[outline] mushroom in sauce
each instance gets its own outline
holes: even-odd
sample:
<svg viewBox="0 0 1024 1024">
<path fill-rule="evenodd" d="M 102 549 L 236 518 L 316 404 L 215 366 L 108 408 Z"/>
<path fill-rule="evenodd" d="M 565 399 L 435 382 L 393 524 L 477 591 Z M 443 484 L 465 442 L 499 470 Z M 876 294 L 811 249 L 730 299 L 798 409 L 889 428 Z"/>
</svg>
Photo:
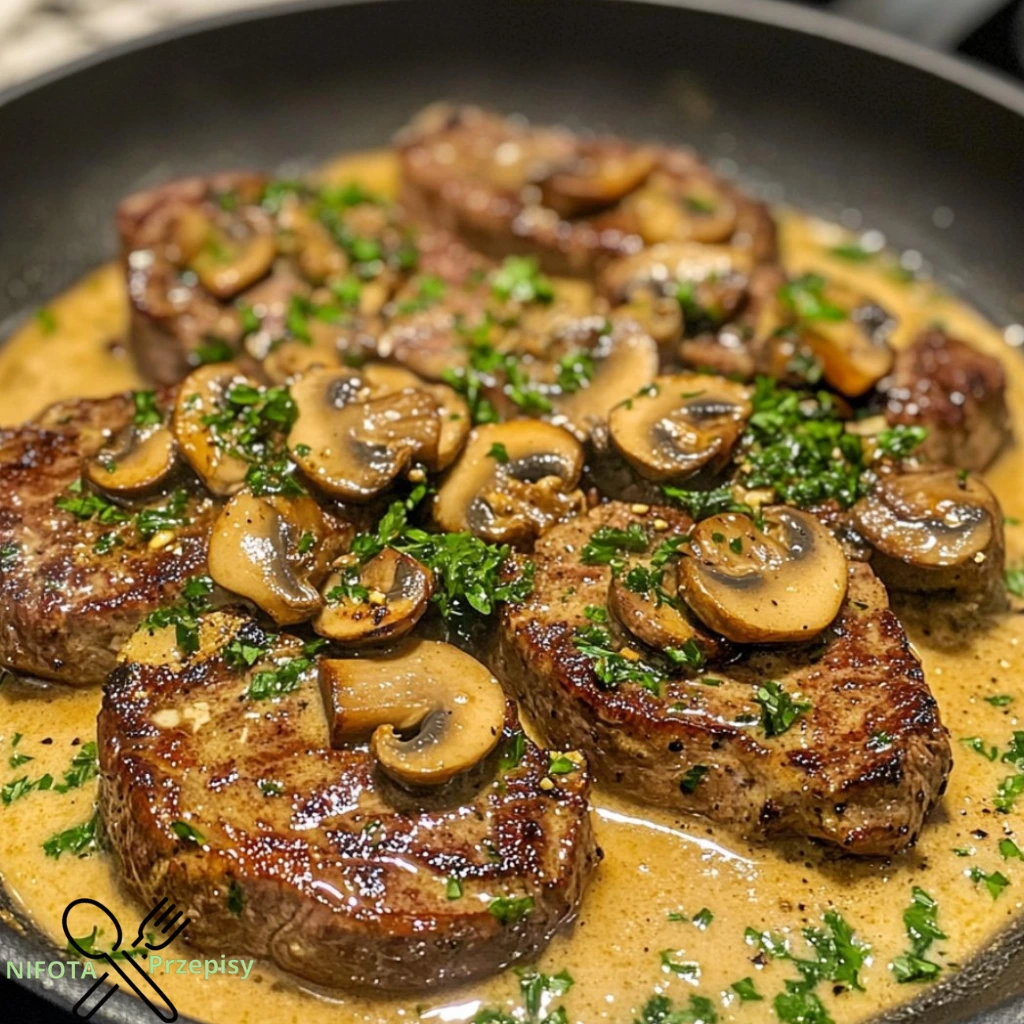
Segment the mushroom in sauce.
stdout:
<svg viewBox="0 0 1024 1024">
<path fill-rule="evenodd" d="M 706 518 L 692 528 L 687 555 L 679 562 L 679 589 L 690 608 L 709 627 L 736 643 L 778 643 L 810 640 L 827 627 L 837 615 L 846 593 L 848 576 L 847 558 L 832 535 L 812 514 L 780 505 L 764 509 L 760 524 L 740 513 L 727 513 Z"/>
<path fill-rule="evenodd" d="M 437 401 L 420 388 L 407 388 L 375 396 L 361 375 L 352 370 L 316 368 L 295 383 L 291 391 L 299 412 L 287 439 L 293 456 L 306 475 L 327 494 L 362 503 L 384 490 L 417 461 L 436 466 L 441 430 Z"/>
<path fill-rule="evenodd" d="M 246 491 L 236 495 L 224 506 L 214 524 L 209 543 L 208 561 L 210 576 L 220 586 L 250 600 L 280 625 L 293 624 L 310 618 L 323 606 L 318 587 L 327 571 L 335 547 L 344 542 L 344 536 L 330 528 L 322 511 L 313 499 L 307 497 L 289 498 L 278 496 L 258 497 Z"/>
<path fill-rule="evenodd" d="M 610 440 L 641 476 L 654 481 L 682 480 L 702 469 L 719 470 L 727 462 L 751 412 L 750 389 L 721 377 L 696 374 L 679 374 L 656 378 L 647 389 L 612 409 L 608 424 Z"/>
<path fill-rule="evenodd" d="M 505 719 L 505 697 L 499 683 L 483 665 L 451 644 L 420 640 L 406 640 L 390 653 L 370 658 L 321 659 L 319 673 L 333 747 L 369 739 L 372 751 L 384 773 L 407 788 L 440 786 L 478 764 L 492 752 L 500 739 Z"/>
<path fill-rule="evenodd" d="M 363 565 L 355 564 L 353 556 L 344 556 L 341 561 L 352 560 L 354 564 L 342 564 L 328 578 L 322 589 L 325 604 L 313 622 L 313 627 L 319 634 L 343 644 L 360 645 L 397 639 L 411 632 L 426 610 L 434 587 L 433 573 L 416 559 L 387 546 Z"/>
<path fill-rule="evenodd" d="M 576 489 L 583 466 L 583 451 L 578 441 L 566 430 L 544 422 L 523 419 L 479 427 L 472 433 L 462 455 L 438 491 L 433 508 L 435 520 L 442 529 L 450 532 L 469 531 L 491 542 L 527 543 L 551 525 L 578 513 L 583 507 L 583 495 Z"/>
<path fill-rule="evenodd" d="M 997 591 L 1002 580 L 1004 549 L 1002 515 L 998 500 L 977 475 L 943 467 L 929 467 L 907 471 L 883 473 L 870 494 L 855 504 L 850 514 L 857 530 L 875 550 L 871 562 L 887 585 L 894 589 L 916 591 L 953 590 L 967 598 Z"/>
</svg>

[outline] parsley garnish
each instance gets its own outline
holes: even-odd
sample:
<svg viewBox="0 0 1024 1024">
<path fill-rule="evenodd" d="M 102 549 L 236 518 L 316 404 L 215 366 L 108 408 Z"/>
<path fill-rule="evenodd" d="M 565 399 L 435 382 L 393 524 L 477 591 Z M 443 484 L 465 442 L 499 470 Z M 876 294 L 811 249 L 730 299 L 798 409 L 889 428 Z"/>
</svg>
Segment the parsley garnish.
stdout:
<svg viewBox="0 0 1024 1024">
<path fill-rule="evenodd" d="M 491 277 L 491 289 L 495 296 L 502 300 L 510 300 L 525 304 L 534 302 L 549 303 L 554 299 L 554 291 L 550 281 L 540 273 L 536 259 L 532 257 L 508 256 L 498 270 Z"/>
<path fill-rule="evenodd" d="M 63 794 L 72 789 L 78 788 L 95 777 L 99 772 L 97 742 L 86 742 L 72 758 L 71 765 L 64 773 L 63 782 L 53 786 L 54 791 Z"/>
<path fill-rule="evenodd" d="M 146 616 L 141 625 L 146 628 L 153 630 L 175 626 L 176 643 L 181 653 L 187 656 L 196 652 L 199 647 L 198 617 L 208 608 L 208 598 L 213 589 L 213 580 L 206 576 L 195 576 L 188 579 L 183 586 L 181 600 L 175 604 L 157 609 Z"/>
<path fill-rule="evenodd" d="M 1010 885 L 1010 881 L 999 871 L 988 873 L 975 865 L 967 871 L 967 875 L 976 886 L 979 882 L 984 884 L 993 900 L 997 899 L 1001 895 L 1002 891 Z"/>
<path fill-rule="evenodd" d="M 837 322 L 848 319 L 848 313 L 828 300 L 824 294 L 827 283 L 824 277 L 818 274 L 808 273 L 789 281 L 778 289 L 778 298 L 783 307 L 790 311 L 798 320 L 806 322 L 821 321 Z"/>
<path fill-rule="evenodd" d="M 58 860 L 63 853 L 68 853 L 80 857 L 88 856 L 98 849 L 97 829 L 98 821 L 98 811 L 88 821 L 54 834 L 42 844 L 45 855 Z"/>
<path fill-rule="evenodd" d="M 534 907 L 534 899 L 531 895 L 521 897 L 499 897 L 492 899 L 488 905 L 488 910 L 501 924 L 508 924 L 517 922 L 530 914 Z"/>
<path fill-rule="evenodd" d="M 755 699 L 762 709 L 762 724 L 767 736 L 776 737 L 788 731 L 799 716 L 811 708 L 811 704 L 793 700 L 780 684 L 774 681 L 768 681 L 758 689 Z"/>
<path fill-rule="evenodd" d="M 632 523 L 625 529 L 603 526 L 594 531 L 589 540 L 581 549 L 581 561 L 586 565 L 614 565 L 617 558 L 625 552 L 638 553 L 646 551 L 649 543 L 647 534 L 638 523 Z"/>
<path fill-rule="evenodd" d="M 237 882 L 233 880 L 230 885 L 228 892 L 226 901 L 228 909 L 234 916 L 241 916 L 244 906 L 244 891 Z"/>
<path fill-rule="evenodd" d="M 684 793 L 689 794 L 694 793 L 699 785 L 710 770 L 707 766 L 698 764 L 690 768 L 681 779 L 680 784 L 680 788 Z"/>
<path fill-rule="evenodd" d="M 757 992 L 754 981 L 751 977 L 747 977 L 737 982 L 731 984 L 730 987 L 737 995 L 741 1002 L 746 1002 L 763 1001 L 763 997 Z"/>
<path fill-rule="evenodd" d="M 206 842 L 205 838 L 201 832 L 187 822 L 181 820 L 177 820 L 171 823 L 171 829 L 177 837 L 184 841 L 193 843 L 197 845 L 202 845 Z"/>
<path fill-rule="evenodd" d="M 717 1024 L 718 1015 L 713 1003 L 706 997 L 698 995 L 690 995 L 688 1005 L 684 1007 L 675 1008 L 671 1000 L 662 994 L 651 997 L 643 1007 L 639 1018 L 635 1018 L 633 1024 Z"/>
<path fill-rule="evenodd" d="M 875 439 L 876 448 L 880 454 L 898 458 L 906 457 L 928 437 L 928 431 L 925 427 L 915 426 L 899 425 L 882 430 Z"/>
<path fill-rule="evenodd" d="M 158 406 L 156 400 L 155 392 L 148 390 L 137 390 L 132 392 L 134 407 L 133 421 L 136 426 L 141 427 L 160 424 L 163 419 L 163 415 Z"/>
<path fill-rule="evenodd" d="M 911 905 L 904 911 L 903 919 L 911 945 L 910 949 L 892 961 L 890 968 L 899 983 L 905 983 L 934 980 L 941 971 L 940 965 L 926 959 L 925 955 L 935 940 L 948 938 L 937 924 L 937 902 L 923 890 L 915 886 L 912 891 Z"/>
</svg>

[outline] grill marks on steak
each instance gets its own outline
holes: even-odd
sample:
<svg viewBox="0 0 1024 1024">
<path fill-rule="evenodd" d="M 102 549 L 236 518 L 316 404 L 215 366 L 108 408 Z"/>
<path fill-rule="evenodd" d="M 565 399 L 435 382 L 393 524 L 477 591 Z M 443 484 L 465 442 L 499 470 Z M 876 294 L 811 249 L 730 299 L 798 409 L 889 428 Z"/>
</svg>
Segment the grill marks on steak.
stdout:
<svg viewBox="0 0 1024 1024">
<path fill-rule="evenodd" d="M 184 581 L 205 569 L 207 540 L 214 513 L 212 501 L 190 492 L 184 514 L 190 522 L 176 529 L 173 543 L 154 548 L 129 524 L 111 526 L 95 519 L 84 521 L 54 505 L 81 476 L 84 460 L 98 452 L 110 435 L 131 422 L 135 407 L 130 393 L 102 400 L 75 400 L 58 403 L 24 426 L 0 431 L 0 637 L 0 663 L 9 668 L 44 678 L 79 684 L 102 683 L 113 668 L 121 644 L 150 610 L 178 599 Z M 95 549 L 100 536 L 113 532 L 119 540 L 104 554 Z"/>
<path fill-rule="evenodd" d="M 281 967 L 317 984 L 383 991 L 426 990 L 486 974 L 537 952 L 575 910 L 596 857 L 587 810 L 588 779 L 582 770 L 557 778 L 553 789 L 543 789 L 549 756 L 527 740 L 520 764 L 502 774 L 497 761 L 519 729 L 513 705 L 508 704 L 504 741 L 474 775 L 429 796 L 412 796 L 381 777 L 366 746 L 332 750 L 313 663 L 301 674 L 298 688 L 272 701 L 255 702 L 245 695 L 251 674 L 230 669 L 220 652 L 235 637 L 253 638 L 251 619 L 218 611 L 201 620 L 199 652 L 183 663 L 173 650 L 173 630 L 140 631 L 128 642 L 105 695 L 99 722 L 102 812 L 115 857 L 131 893 L 145 904 L 166 895 L 193 918 L 188 937 L 197 948 L 268 957 Z M 487 907 L 498 897 L 533 899 L 532 911 L 504 924 Z M 266 657 L 278 665 L 303 653 L 300 640 L 280 636 Z M 461 879 L 462 897 L 448 899 L 447 882 Z"/>
<path fill-rule="evenodd" d="M 774 259 L 776 247 L 774 224 L 766 208 L 717 176 L 694 156 L 680 149 L 638 146 L 613 137 L 583 138 L 557 128 L 534 127 L 472 107 L 437 105 L 425 109 L 398 138 L 403 184 L 402 201 L 412 214 L 466 239 L 475 248 L 496 259 L 515 252 L 536 255 L 544 271 L 572 275 L 591 274 L 613 258 L 631 255 L 656 242 L 691 240 L 735 244 L 750 249 L 757 260 Z"/>
<path fill-rule="evenodd" d="M 753 648 L 734 662 L 705 669 L 720 685 L 673 679 L 659 696 L 634 684 L 603 689 L 588 658 L 573 644 L 574 631 L 587 626 L 586 607 L 606 605 L 611 576 L 609 567 L 582 565 L 579 552 L 599 525 L 627 528 L 631 522 L 649 524 L 654 513 L 637 517 L 623 504 L 610 503 L 547 533 L 536 545 L 535 593 L 522 605 L 505 607 L 494 654 L 495 671 L 514 692 L 549 743 L 583 750 L 601 782 L 664 808 L 700 813 L 749 833 L 806 835 L 857 854 L 890 854 L 913 844 L 929 811 L 943 791 L 951 765 L 948 737 L 904 630 L 888 606 L 885 590 L 866 564 L 851 563 L 848 596 L 835 623 L 815 643 L 772 650 Z M 759 685 L 777 680 L 791 697 L 797 694 L 813 706 L 782 736 L 766 737 L 755 698 Z M 659 509 L 674 533 L 687 529 L 687 518 Z"/>
</svg>

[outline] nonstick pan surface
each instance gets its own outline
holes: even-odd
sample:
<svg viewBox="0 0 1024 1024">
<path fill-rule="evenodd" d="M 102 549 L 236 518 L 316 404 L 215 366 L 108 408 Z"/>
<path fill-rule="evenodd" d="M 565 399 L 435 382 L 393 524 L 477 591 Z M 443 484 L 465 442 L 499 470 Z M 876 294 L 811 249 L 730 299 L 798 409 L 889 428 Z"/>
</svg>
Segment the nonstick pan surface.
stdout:
<svg viewBox="0 0 1024 1024">
<path fill-rule="evenodd" d="M 1002 325 L 1024 322 L 1024 90 L 964 64 L 815 12 L 754 0 L 692 0 L 669 3 L 596 0 L 371 0 L 364 2 L 302 3 L 221 19 L 115 49 L 0 96 L 0 334 L 79 275 L 116 254 L 111 212 L 121 195 L 175 175 L 239 166 L 293 172 L 339 152 L 386 144 L 392 132 L 423 104 L 434 99 L 466 100 L 570 126 L 693 144 L 725 173 L 736 173 L 757 195 L 884 231 L 891 246 L 918 251 L 930 261 L 937 278 Z M 885 1020 L 934 1024 L 1021 1024 L 1024 1020 L 1024 922 L 951 980 Z M 40 937 L 10 910 L 0 916 L 0 954 L 5 962 L 51 956 Z M 142 1024 L 154 1019 L 146 1009 L 118 993 L 93 1020 Z M 82 994 L 82 981 L 32 981 L 40 993 L 67 1008 Z"/>
</svg>

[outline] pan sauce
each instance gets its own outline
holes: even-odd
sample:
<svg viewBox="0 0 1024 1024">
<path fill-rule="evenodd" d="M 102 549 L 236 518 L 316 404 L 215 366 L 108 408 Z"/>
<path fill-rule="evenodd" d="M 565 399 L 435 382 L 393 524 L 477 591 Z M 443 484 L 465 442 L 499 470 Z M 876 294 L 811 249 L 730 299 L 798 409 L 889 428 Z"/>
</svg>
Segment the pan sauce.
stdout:
<svg viewBox="0 0 1024 1024">
<path fill-rule="evenodd" d="M 1024 810 L 1001 816 L 991 812 L 991 797 L 1010 766 L 993 763 L 957 742 L 971 736 L 1004 749 L 1024 710 L 1024 675 L 1020 672 L 1024 617 L 1012 614 L 984 620 L 961 609 L 919 608 L 899 607 L 952 737 L 956 761 L 947 792 L 914 850 L 889 862 L 837 858 L 807 843 L 766 846 L 748 844 L 717 827 L 628 804 L 598 789 L 594 795 L 597 837 L 605 856 L 585 896 L 578 921 L 554 940 L 537 966 L 550 974 L 567 969 L 576 983 L 566 996 L 552 999 L 547 1010 L 564 1003 L 569 1022 L 629 1024 L 652 993 L 663 992 L 682 1008 L 693 993 L 711 997 L 721 1022 L 775 1021 L 771 1001 L 796 970 L 782 961 L 754 964 L 755 949 L 743 940 L 746 927 L 789 935 L 801 951 L 800 928 L 820 925 L 824 911 L 835 907 L 873 951 L 861 975 L 865 991 L 835 994 L 826 982 L 817 991 L 837 1024 L 864 1020 L 880 1008 L 912 998 L 922 986 L 896 984 L 886 965 L 909 946 L 901 916 L 916 885 L 938 900 L 938 924 L 949 938 L 936 942 L 928 956 L 943 964 L 946 978 L 1024 906 L 1024 861 L 1002 859 L 998 841 L 1010 836 L 1024 849 Z M 118 267 L 100 269 L 55 301 L 0 352 L 0 423 L 18 423 L 57 398 L 102 395 L 141 384 L 118 340 L 125 334 L 126 311 Z M 512 1011 L 523 1004 L 514 972 L 438 996 L 375 1001 L 302 991 L 271 968 L 256 966 L 249 978 L 161 975 L 159 982 L 181 1013 L 218 1024 L 352 1024 L 403 1020 L 466 1021 L 484 1007 Z M 108 856 L 46 858 L 43 840 L 91 816 L 94 783 L 68 793 L 34 792 L 0 809 L 0 875 L 7 890 L 41 928 L 63 946 L 60 918 L 69 900 L 88 895 L 111 907 L 129 933 L 142 915 L 120 892 Z M 827 252 L 846 237 L 836 227 L 784 213 L 782 243 L 788 270 L 819 270 L 867 291 L 899 318 L 898 346 L 931 321 L 942 320 L 951 333 L 1005 359 L 1016 438 L 1024 438 L 1024 363 L 1011 355 L 1000 332 L 967 307 L 939 294 L 930 283 L 899 281 L 877 261 L 849 262 Z M 0 690 L 0 781 L 48 772 L 59 779 L 80 744 L 93 739 L 100 692 L 9 681 Z M 1007 517 L 1024 518 L 1024 449 L 1019 443 L 987 474 Z M 395 170 L 387 156 L 372 154 L 339 162 L 329 176 L 360 179 L 382 191 L 393 191 Z M 966 876 L 971 867 L 1001 872 L 1011 883 L 996 899 Z M 673 960 L 698 962 L 700 975 L 683 977 L 661 967 L 660 951 L 671 950 Z M 1007 526 L 1008 565 L 1024 558 L 1024 526 Z M 741 1002 L 729 985 L 751 977 L 762 1002 Z M 18 769 L 6 767 L 16 733 L 23 735 L 16 751 L 35 759 Z M 181 942 L 162 954 L 165 958 L 204 959 Z M 688 920 L 705 906 L 715 915 L 703 929 Z M 993 707 L 982 698 L 1005 693 L 1014 700 Z"/>
</svg>

